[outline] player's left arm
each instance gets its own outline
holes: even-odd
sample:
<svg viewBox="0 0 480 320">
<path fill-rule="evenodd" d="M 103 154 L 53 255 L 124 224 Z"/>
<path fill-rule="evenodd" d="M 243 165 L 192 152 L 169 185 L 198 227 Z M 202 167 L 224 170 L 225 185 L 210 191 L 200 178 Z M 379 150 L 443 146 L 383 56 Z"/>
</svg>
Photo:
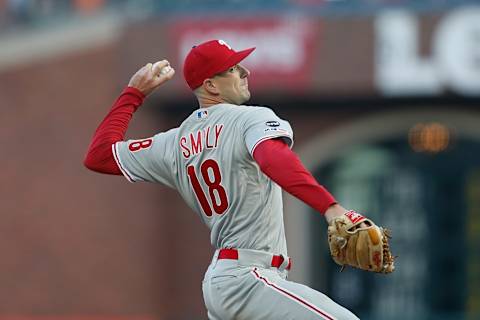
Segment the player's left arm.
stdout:
<svg viewBox="0 0 480 320">
<path fill-rule="evenodd" d="M 127 87 L 123 91 L 112 107 L 110 111 L 98 127 L 93 137 L 84 160 L 84 165 L 89 169 L 101 173 L 118 175 L 122 174 L 114 158 L 112 151 L 112 145 L 118 141 L 122 141 L 124 137 L 133 114 L 142 104 L 145 97 L 142 92 L 135 88 L 131 87 Z"/>
<path fill-rule="evenodd" d="M 131 78 L 127 87 L 123 91 L 112 107 L 110 111 L 98 127 L 93 137 L 84 160 L 84 165 L 89 169 L 97 172 L 117 175 L 121 175 L 122 173 L 114 158 L 112 151 L 112 145 L 119 141 L 123 141 L 130 121 L 134 113 L 142 104 L 145 98 L 163 83 L 171 79 L 175 73 L 174 69 L 170 67 L 168 60 L 162 60 L 153 65 L 150 63 L 139 69 Z"/>
</svg>

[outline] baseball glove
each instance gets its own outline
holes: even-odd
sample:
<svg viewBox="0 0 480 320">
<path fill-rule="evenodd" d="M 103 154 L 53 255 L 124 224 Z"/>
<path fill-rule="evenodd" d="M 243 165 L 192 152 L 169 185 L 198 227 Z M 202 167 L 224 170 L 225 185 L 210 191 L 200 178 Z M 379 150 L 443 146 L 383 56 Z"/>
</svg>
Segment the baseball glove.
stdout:
<svg viewBox="0 0 480 320">
<path fill-rule="evenodd" d="M 341 266 L 343 271 L 345 266 L 349 266 L 369 271 L 381 273 L 390 273 L 394 271 L 394 262 L 395 258 L 391 253 L 388 241 L 391 238 L 389 230 L 377 226 L 370 220 L 356 212 L 351 210 L 346 212 L 345 214 L 332 220 L 328 228 L 328 239 L 331 255 L 334 261 Z"/>
</svg>

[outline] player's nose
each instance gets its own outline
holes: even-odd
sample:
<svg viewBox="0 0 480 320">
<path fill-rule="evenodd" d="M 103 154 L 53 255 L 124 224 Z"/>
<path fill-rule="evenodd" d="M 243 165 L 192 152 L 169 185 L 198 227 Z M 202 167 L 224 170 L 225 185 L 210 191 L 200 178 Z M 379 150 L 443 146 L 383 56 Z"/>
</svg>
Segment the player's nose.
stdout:
<svg viewBox="0 0 480 320">
<path fill-rule="evenodd" d="M 244 66 L 239 64 L 238 66 L 240 71 L 240 74 L 241 78 L 244 78 L 249 76 L 250 75 L 250 71 L 245 67 Z"/>
</svg>

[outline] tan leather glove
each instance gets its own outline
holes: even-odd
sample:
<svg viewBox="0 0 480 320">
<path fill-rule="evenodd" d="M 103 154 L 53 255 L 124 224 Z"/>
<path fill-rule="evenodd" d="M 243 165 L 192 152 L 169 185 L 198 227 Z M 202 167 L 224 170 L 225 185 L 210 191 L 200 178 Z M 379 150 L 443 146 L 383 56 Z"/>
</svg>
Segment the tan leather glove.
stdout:
<svg viewBox="0 0 480 320">
<path fill-rule="evenodd" d="M 390 232 L 386 229 L 377 226 L 371 220 L 352 210 L 350 210 L 343 215 L 332 220 L 328 228 L 328 239 L 331 255 L 334 261 L 342 267 L 349 266 L 369 271 L 381 273 L 390 273 L 394 271 L 394 263 L 395 257 L 391 254 L 388 239 L 390 239 Z"/>
</svg>

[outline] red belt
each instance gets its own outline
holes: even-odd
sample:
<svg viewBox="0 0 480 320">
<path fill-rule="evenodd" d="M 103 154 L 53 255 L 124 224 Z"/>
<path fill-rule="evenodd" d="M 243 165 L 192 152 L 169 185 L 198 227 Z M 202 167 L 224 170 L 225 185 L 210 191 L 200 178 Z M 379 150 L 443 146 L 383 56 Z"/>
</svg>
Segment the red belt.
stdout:
<svg viewBox="0 0 480 320">
<path fill-rule="evenodd" d="M 227 259 L 238 260 L 238 250 L 234 249 L 220 249 L 218 257 L 218 259 Z M 282 255 L 274 255 L 272 258 L 271 262 L 271 266 L 274 267 L 278 268 L 281 266 L 285 259 Z M 290 257 L 289 260 L 287 267 L 284 269 L 289 270 L 290 270 L 292 263 L 292 261 Z"/>
</svg>

